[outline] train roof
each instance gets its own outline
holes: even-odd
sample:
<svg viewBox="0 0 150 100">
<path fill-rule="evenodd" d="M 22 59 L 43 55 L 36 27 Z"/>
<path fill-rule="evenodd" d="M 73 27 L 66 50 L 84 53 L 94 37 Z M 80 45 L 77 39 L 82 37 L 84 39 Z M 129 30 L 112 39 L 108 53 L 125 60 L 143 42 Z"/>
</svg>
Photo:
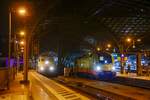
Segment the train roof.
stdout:
<svg viewBox="0 0 150 100">
<path fill-rule="evenodd" d="M 111 53 L 105 52 L 101 52 L 103 51 L 99 52 L 91 53 L 90 55 L 87 53 L 77 58 L 79 59 L 84 57 L 88 57 L 93 55 L 104 56 L 108 56 L 106 57 L 111 56 Z"/>
<path fill-rule="evenodd" d="M 57 57 L 57 54 L 54 52 L 43 52 L 45 53 L 41 53 L 39 57 Z"/>
</svg>

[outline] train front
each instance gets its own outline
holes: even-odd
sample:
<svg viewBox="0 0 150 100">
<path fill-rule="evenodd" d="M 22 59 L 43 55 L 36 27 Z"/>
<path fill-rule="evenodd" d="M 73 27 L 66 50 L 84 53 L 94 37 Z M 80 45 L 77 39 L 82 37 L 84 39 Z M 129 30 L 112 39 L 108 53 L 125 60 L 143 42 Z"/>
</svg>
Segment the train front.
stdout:
<svg viewBox="0 0 150 100">
<path fill-rule="evenodd" d="M 112 57 L 110 54 L 105 53 L 102 53 L 98 54 L 97 58 L 98 57 L 97 61 L 94 65 L 94 70 L 96 73 L 97 77 L 101 80 L 112 80 L 116 75 L 115 68 L 113 64 Z"/>
<path fill-rule="evenodd" d="M 56 76 L 57 74 L 57 70 L 56 65 L 53 58 L 51 57 L 47 57 L 41 56 L 43 57 L 39 57 L 38 62 L 38 69 L 37 69 L 39 73 L 50 76 Z"/>
</svg>

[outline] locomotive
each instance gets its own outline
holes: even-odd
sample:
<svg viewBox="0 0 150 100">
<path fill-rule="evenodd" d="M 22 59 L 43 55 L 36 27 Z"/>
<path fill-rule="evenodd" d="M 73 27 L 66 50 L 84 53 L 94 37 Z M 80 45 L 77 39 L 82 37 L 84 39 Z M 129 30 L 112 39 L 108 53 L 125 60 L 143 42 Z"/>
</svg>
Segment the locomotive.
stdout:
<svg viewBox="0 0 150 100">
<path fill-rule="evenodd" d="M 111 54 L 109 54 L 105 52 L 100 52 L 96 53 L 93 53 L 89 55 L 90 54 L 86 55 L 85 55 L 81 57 L 76 60 L 76 72 L 79 76 L 83 77 L 94 78 L 102 80 L 109 80 L 113 79 L 116 75 L 115 68 L 113 65 L 113 62 Z"/>
<path fill-rule="evenodd" d="M 74 59 L 73 62 L 69 62 L 71 63 L 70 65 L 72 66 L 68 66 L 65 68 L 69 68 L 68 73 L 72 75 L 79 75 L 77 76 L 81 77 L 96 79 L 105 80 L 109 80 L 113 79 L 116 75 L 115 68 L 113 65 L 112 55 L 105 52 L 97 52 L 95 53 L 87 54 Z M 37 71 L 42 74 L 50 76 L 57 76 L 59 72 L 60 75 L 60 72 L 57 66 L 58 60 L 58 58 L 53 56 L 50 56 L 46 54 L 44 55 L 40 55 L 38 59 L 38 66 Z M 66 66 L 65 64 L 64 66 Z"/>
<path fill-rule="evenodd" d="M 38 61 L 37 65 L 38 63 L 37 67 L 37 71 L 42 74 L 52 76 L 56 76 L 57 74 L 57 60 L 56 62 L 57 59 L 55 57 L 47 55 L 47 54 L 43 55 L 40 55 L 38 59 Z"/>
</svg>

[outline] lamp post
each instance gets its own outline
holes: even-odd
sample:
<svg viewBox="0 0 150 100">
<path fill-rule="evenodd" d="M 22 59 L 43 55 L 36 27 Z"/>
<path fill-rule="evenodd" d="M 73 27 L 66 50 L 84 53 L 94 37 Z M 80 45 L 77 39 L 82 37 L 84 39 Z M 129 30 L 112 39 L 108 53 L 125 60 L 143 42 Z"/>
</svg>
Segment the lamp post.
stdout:
<svg viewBox="0 0 150 100">
<path fill-rule="evenodd" d="M 10 65 L 11 55 L 11 40 L 12 42 L 11 37 L 11 19 L 12 13 L 11 15 L 11 10 L 9 10 L 9 40 L 8 53 L 8 82 L 7 86 L 9 90 L 9 86 L 10 82 L 9 83 L 10 79 L 10 71 L 11 63 Z"/>
<path fill-rule="evenodd" d="M 28 54 L 29 44 L 28 37 L 27 33 L 26 33 L 23 31 L 21 31 L 20 34 L 22 36 L 24 36 L 24 43 L 22 40 L 22 45 L 24 45 L 24 53 L 23 54 L 24 64 L 23 68 L 24 76 L 23 81 L 22 79 L 21 83 L 26 83 L 24 84 L 29 83 L 28 78 Z M 18 9 L 18 13 L 23 16 L 25 16 L 27 12 L 26 13 L 26 9 L 22 7 L 23 8 Z"/>
<path fill-rule="evenodd" d="M 24 71 L 24 80 L 21 82 L 25 83 L 29 83 L 28 78 L 28 50 L 29 46 L 28 48 L 29 43 L 28 42 L 28 38 L 27 34 L 25 35 L 24 36 L 25 40 L 23 41 L 25 41 L 24 46 L 24 57 L 23 55 L 24 61 L 24 69 L 23 67 Z"/>
<path fill-rule="evenodd" d="M 107 44 L 107 47 L 110 48 L 111 46 L 111 44 Z"/>
<path fill-rule="evenodd" d="M 121 41 L 121 45 L 120 43 L 119 48 L 121 55 L 121 63 L 120 61 L 121 65 L 121 72 L 123 75 L 124 71 L 124 64 L 125 64 L 124 60 L 125 54 L 129 53 L 128 52 L 128 49 L 132 46 L 134 49 L 135 47 L 135 42 L 141 42 L 141 40 L 139 37 L 138 39 L 134 37 L 127 37 L 125 40 L 125 44 L 124 41 Z M 122 40 L 124 40 L 123 38 Z M 138 61 L 139 61 L 139 60 L 138 59 Z"/>
<path fill-rule="evenodd" d="M 13 9 L 12 11 L 11 7 L 9 10 L 9 37 L 8 50 L 8 85 L 7 86 L 9 90 L 10 79 L 10 75 L 11 61 L 11 51 L 12 53 L 11 48 L 12 44 L 11 46 L 12 40 L 12 36 L 11 38 L 12 34 L 12 15 L 13 11 L 15 13 L 17 12 L 20 16 L 25 16 L 26 14 L 26 9 L 22 7 L 23 8 L 19 8 L 17 11 Z"/>
</svg>

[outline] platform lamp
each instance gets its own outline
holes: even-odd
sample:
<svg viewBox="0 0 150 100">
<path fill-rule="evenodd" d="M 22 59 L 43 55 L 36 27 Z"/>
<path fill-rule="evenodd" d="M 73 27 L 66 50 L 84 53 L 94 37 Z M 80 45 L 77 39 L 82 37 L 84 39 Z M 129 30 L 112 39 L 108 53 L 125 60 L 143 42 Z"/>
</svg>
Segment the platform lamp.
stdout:
<svg viewBox="0 0 150 100">
<path fill-rule="evenodd" d="M 11 8 L 9 10 L 9 38 L 8 51 L 8 90 L 9 88 L 10 81 L 9 83 L 10 79 L 9 75 L 10 77 L 10 71 L 11 63 L 10 65 L 11 61 L 10 63 L 11 57 L 11 50 L 12 36 L 11 38 L 12 32 L 12 13 L 17 13 L 21 16 L 24 16 L 26 13 L 26 9 L 23 7 L 22 7 L 17 10 L 15 10 Z"/>
</svg>

